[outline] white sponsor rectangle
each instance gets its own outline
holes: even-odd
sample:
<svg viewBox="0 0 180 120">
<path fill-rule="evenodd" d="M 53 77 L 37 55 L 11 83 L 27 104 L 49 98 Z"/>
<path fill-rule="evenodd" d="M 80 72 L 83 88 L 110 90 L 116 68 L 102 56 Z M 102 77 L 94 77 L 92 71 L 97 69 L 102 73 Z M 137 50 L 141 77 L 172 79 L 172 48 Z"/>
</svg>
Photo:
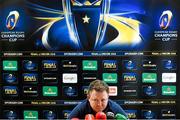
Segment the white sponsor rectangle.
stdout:
<svg viewBox="0 0 180 120">
<path fill-rule="evenodd" d="M 176 73 L 162 73 L 162 82 L 175 83 L 176 81 Z"/>
<path fill-rule="evenodd" d="M 117 96 L 117 86 L 109 86 L 109 96 Z"/>
<path fill-rule="evenodd" d="M 75 73 L 64 73 L 63 76 L 63 83 L 77 83 L 77 74 Z"/>
</svg>

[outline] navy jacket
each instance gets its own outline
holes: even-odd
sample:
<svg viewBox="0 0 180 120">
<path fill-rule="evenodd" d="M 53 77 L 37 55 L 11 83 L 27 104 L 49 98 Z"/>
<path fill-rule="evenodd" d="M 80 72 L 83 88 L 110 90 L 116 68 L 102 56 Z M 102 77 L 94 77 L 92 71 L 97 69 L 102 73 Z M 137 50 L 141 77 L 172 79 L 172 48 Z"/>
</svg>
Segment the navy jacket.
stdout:
<svg viewBox="0 0 180 120">
<path fill-rule="evenodd" d="M 89 101 L 86 99 L 87 100 L 83 100 L 82 103 L 78 104 L 72 111 L 68 117 L 68 119 L 76 118 L 83 119 L 84 119 L 86 114 L 93 114 L 95 117 L 96 112 L 94 111 L 93 110 L 90 105 Z M 116 115 L 118 113 L 123 114 L 121 115 L 127 116 L 123 109 L 115 102 L 109 99 L 108 102 L 108 104 L 106 108 L 104 108 L 106 109 L 102 111 L 105 113 L 110 112 L 112 112 Z"/>
</svg>

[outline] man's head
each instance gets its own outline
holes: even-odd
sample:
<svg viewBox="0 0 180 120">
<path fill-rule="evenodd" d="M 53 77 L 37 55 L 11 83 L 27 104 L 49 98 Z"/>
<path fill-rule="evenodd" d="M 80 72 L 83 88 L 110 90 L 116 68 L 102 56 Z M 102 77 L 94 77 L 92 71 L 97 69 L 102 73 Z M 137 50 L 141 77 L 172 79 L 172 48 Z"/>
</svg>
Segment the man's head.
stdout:
<svg viewBox="0 0 180 120">
<path fill-rule="evenodd" d="M 96 112 L 98 112 L 102 111 L 107 107 L 109 95 L 109 89 L 108 85 L 104 82 L 100 80 L 96 80 L 90 83 L 88 92 L 87 97 L 93 110 Z"/>
</svg>

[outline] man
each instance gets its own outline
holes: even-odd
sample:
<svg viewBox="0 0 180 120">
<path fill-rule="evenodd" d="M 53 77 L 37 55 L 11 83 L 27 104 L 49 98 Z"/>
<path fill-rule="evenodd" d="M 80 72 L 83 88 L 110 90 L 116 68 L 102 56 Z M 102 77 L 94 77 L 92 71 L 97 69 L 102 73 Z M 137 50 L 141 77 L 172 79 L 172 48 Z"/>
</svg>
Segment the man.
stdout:
<svg viewBox="0 0 180 120">
<path fill-rule="evenodd" d="M 95 116 L 97 112 L 105 112 L 103 113 L 111 112 L 115 114 L 116 115 L 118 113 L 123 115 L 126 116 L 126 115 L 123 109 L 116 103 L 109 99 L 109 88 L 107 84 L 103 81 L 99 80 L 96 80 L 90 83 L 87 95 L 87 99 L 86 99 L 76 106 L 72 111 L 68 117 L 68 119 L 76 118 L 83 119 L 85 118 L 85 115 L 89 114 L 93 114 Z"/>
</svg>

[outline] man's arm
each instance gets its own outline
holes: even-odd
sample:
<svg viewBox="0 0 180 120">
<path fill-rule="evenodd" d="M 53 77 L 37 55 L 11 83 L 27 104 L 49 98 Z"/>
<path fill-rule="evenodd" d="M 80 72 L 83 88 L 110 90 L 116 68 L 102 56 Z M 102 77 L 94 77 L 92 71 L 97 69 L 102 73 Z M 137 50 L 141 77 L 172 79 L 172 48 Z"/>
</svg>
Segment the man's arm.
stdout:
<svg viewBox="0 0 180 120">
<path fill-rule="evenodd" d="M 68 117 L 68 119 L 77 118 L 85 117 L 83 115 L 86 108 L 86 105 L 87 101 L 85 100 L 83 101 L 81 102 L 83 103 L 78 104 L 72 111 Z"/>
<path fill-rule="evenodd" d="M 115 102 L 111 100 L 110 99 L 111 107 L 111 108 L 114 112 L 116 114 L 120 113 L 121 114 L 127 117 L 127 115 L 120 105 Z"/>
<path fill-rule="evenodd" d="M 77 118 L 81 115 L 79 115 L 80 111 L 79 106 L 80 104 L 76 106 L 71 112 L 68 117 L 68 119 Z"/>
</svg>

